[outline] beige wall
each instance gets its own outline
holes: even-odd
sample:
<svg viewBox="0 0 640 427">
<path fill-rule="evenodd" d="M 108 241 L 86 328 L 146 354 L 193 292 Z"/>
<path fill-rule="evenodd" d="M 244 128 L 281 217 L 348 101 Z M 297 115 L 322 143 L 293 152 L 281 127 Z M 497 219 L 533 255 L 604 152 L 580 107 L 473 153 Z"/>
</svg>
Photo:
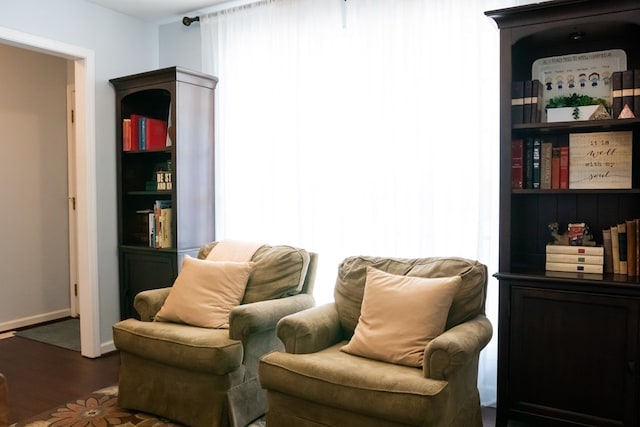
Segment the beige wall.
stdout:
<svg viewBox="0 0 640 427">
<path fill-rule="evenodd" d="M 69 289 L 69 255 L 68 232 L 66 103 L 67 61 L 60 58 L 0 44 L 0 241 L 0 331 L 7 324 L 39 322 L 51 316 L 58 316 L 70 308 Z"/>
</svg>

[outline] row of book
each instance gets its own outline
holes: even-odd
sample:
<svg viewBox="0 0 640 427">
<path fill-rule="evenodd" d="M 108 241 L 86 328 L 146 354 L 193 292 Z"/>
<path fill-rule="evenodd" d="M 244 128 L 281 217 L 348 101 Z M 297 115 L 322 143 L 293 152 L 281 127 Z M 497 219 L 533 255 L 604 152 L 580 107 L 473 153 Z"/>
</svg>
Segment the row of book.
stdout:
<svg viewBox="0 0 640 427">
<path fill-rule="evenodd" d="M 548 244 L 546 247 L 546 254 L 545 267 L 546 271 L 573 272 L 602 274 L 604 268 L 605 248 L 602 246 L 582 246 L 564 245 Z"/>
<path fill-rule="evenodd" d="M 511 176 L 513 189 L 569 189 L 569 146 L 554 146 L 554 143 L 537 137 L 516 138 L 512 140 L 511 155 Z"/>
<path fill-rule="evenodd" d="M 525 80 L 521 81 L 513 81 L 511 89 L 511 102 L 512 124 L 535 123 L 541 122 L 542 118 L 542 114 L 544 107 L 542 104 L 543 100 L 543 84 L 538 80 Z"/>
<path fill-rule="evenodd" d="M 640 219 L 631 219 L 620 223 L 607 228 L 603 229 L 603 242 L 605 254 L 604 271 L 610 273 L 627 275 L 632 276 L 640 276 Z"/>
<path fill-rule="evenodd" d="M 159 249 L 172 247 L 172 238 L 171 227 L 172 215 L 171 200 L 156 200 L 152 209 L 141 210 L 136 212 L 140 217 L 141 228 L 140 233 L 147 236 L 145 240 L 149 247 Z"/>
<path fill-rule="evenodd" d="M 640 115 L 640 69 L 631 69 L 633 70 L 616 71 L 611 74 L 611 86 L 612 118 L 634 118 Z"/>
<path fill-rule="evenodd" d="M 122 123 L 123 145 L 123 151 L 144 151 L 163 150 L 171 145 L 167 132 L 167 121 L 157 119 L 135 114 L 131 114 L 130 118 L 125 118 Z"/>
</svg>

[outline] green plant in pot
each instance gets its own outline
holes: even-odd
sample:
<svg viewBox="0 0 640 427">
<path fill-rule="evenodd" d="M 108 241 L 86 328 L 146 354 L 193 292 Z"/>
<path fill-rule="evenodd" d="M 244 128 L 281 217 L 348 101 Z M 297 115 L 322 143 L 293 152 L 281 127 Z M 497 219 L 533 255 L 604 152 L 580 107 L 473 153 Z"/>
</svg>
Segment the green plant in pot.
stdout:
<svg viewBox="0 0 640 427">
<path fill-rule="evenodd" d="M 580 111 L 578 107 L 594 105 L 602 105 L 609 113 L 609 107 L 607 101 L 601 98 L 596 98 L 586 95 L 579 95 L 574 93 L 569 96 L 558 96 L 549 100 L 546 106 L 546 109 L 568 107 L 573 107 L 572 117 L 576 120 L 580 118 Z"/>
</svg>

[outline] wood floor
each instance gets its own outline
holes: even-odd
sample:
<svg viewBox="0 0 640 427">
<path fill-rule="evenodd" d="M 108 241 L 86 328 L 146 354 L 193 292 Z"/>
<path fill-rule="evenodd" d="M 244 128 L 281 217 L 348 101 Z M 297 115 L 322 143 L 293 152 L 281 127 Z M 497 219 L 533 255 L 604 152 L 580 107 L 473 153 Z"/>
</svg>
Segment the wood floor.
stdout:
<svg viewBox="0 0 640 427">
<path fill-rule="evenodd" d="M 81 398 L 94 391 L 107 386 L 117 384 L 120 361 L 119 354 L 115 352 L 93 359 L 83 357 L 80 353 L 55 346 L 41 343 L 21 337 L 0 339 L 0 371 L 6 376 L 9 389 L 9 420 L 10 424 L 35 416 L 60 404 Z"/>
<path fill-rule="evenodd" d="M 115 352 L 93 359 L 83 357 L 77 352 L 19 337 L 0 339 L 0 371 L 6 376 L 9 387 L 9 424 L 30 418 L 56 406 L 83 397 L 92 392 L 101 388 L 117 384 L 120 361 L 119 354 Z M 483 423 L 485 427 L 495 426 L 495 408 L 483 408 Z"/>
</svg>

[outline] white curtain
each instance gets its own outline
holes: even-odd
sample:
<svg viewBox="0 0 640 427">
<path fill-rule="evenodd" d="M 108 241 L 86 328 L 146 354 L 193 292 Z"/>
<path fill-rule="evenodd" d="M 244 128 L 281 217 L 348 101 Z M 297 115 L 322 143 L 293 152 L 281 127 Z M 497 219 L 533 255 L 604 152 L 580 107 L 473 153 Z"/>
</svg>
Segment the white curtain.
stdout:
<svg viewBox="0 0 640 427">
<path fill-rule="evenodd" d="M 490 274 L 497 270 L 499 113 L 498 108 L 499 51 L 497 27 L 483 12 L 525 2 L 513 0 L 473 1 L 423 0 L 271 0 L 201 18 L 204 71 L 220 77 L 216 92 L 217 160 L 217 237 L 295 245 L 320 254 L 315 294 L 318 305 L 332 300 L 338 262 L 350 254 L 395 257 L 455 256 L 477 259 L 489 266 Z M 497 281 L 491 277 L 486 309 L 494 327 L 494 339 L 482 353 L 479 382 L 483 405 L 496 404 Z"/>
</svg>

